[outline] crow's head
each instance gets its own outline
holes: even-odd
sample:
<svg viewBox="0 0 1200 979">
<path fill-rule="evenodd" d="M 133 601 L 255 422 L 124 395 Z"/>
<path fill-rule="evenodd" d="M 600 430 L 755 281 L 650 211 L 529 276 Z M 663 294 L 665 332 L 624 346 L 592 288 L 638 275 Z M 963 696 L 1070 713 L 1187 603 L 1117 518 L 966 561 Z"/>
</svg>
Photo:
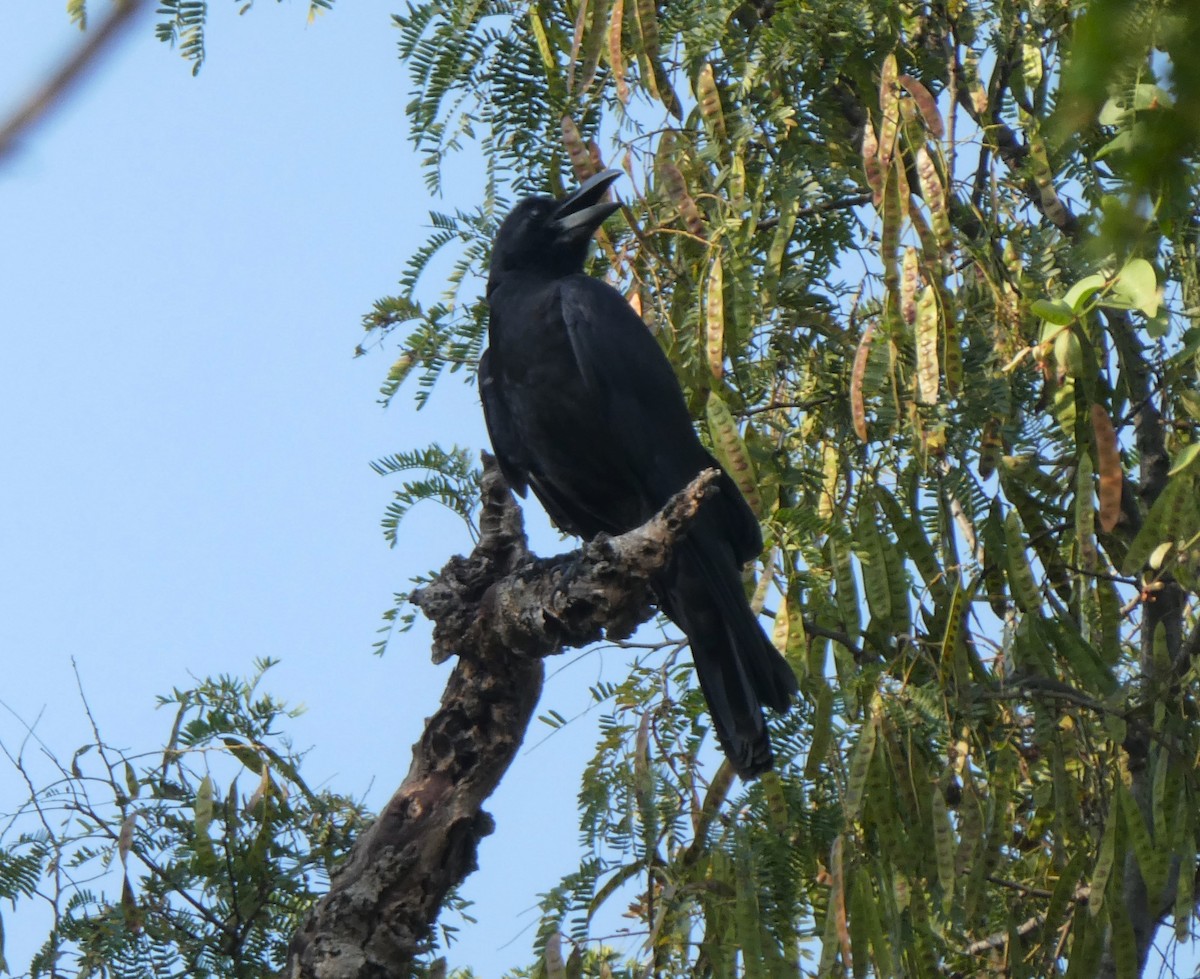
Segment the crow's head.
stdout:
<svg viewBox="0 0 1200 979">
<path fill-rule="evenodd" d="M 618 170 L 610 169 L 594 175 L 567 197 L 560 199 L 543 196 L 528 197 L 519 202 L 502 222 L 494 245 L 490 267 L 491 279 L 504 272 L 527 271 L 542 273 L 552 277 L 562 276 L 582 270 L 591 238 L 606 218 L 619 208 L 619 203 L 602 201 L 606 190 L 622 173 Z"/>
</svg>

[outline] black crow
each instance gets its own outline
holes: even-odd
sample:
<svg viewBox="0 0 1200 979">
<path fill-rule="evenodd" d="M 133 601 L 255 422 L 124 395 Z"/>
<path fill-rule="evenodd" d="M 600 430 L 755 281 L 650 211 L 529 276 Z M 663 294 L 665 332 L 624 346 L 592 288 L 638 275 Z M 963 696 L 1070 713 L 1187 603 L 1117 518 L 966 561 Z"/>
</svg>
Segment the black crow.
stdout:
<svg viewBox="0 0 1200 979">
<path fill-rule="evenodd" d="M 719 466 L 699 441 L 670 362 L 639 316 L 612 286 L 582 273 L 592 234 L 620 205 L 602 200 L 620 170 L 599 172 L 563 200 L 534 195 L 519 202 L 501 224 L 492 253 L 487 291 L 490 310 L 489 345 L 478 364 L 482 403 L 493 449 L 508 483 L 521 495 L 530 487 L 559 529 L 589 539 L 602 532 L 615 536 L 643 524 L 703 469 Z M 663 610 L 688 636 L 696 669 L 721 746 L 740 775 L 749 779 L 772 766 L 772 754 L 761 708 L 786 711 L 798 689 L 794 674 L 763 632 L 747 601 L 740 569 L 759 554 L 762 546 L 760 525 L 733 480 L 722 471 L 718 493 L 707 500 L 655 586 Z"/>
</svg>

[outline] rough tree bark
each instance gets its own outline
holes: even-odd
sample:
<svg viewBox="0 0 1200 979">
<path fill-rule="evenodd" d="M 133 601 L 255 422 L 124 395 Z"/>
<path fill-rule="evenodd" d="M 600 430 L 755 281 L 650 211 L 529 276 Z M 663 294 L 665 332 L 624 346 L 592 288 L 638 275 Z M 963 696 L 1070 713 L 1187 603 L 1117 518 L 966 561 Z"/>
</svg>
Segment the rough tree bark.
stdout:
<svg viewBox="0 0 1200 979">
<path fill-rule="evenodd" d="M 476 868 L 476 846 L 494 827 L 482 806 L 502 778 L 521 743 L 541 690 L 544 656 L 609 637 L 624 638 L 651 615 L 652 581 L 716 480 L 716 470 L 703 472 L 645 525 L 617 538 L 600 537 L 568 555 L 540 560 L 528 552 L 521 515 L 493 460 L 485 454 L 480 541 L 469 558 L 453 557 L 435 580 L 411 599 L 434 623 L 434 661 L 458 657 L 437 712 L 426 723 L 406 778 L 334 876 L 329 893 L 317 904 L 291 942 L 286 975 L 294 979 L 378 979 L 407 976 L 414 957 L 427 947 L 428 935 L 448 891 Z"/>
</svg>

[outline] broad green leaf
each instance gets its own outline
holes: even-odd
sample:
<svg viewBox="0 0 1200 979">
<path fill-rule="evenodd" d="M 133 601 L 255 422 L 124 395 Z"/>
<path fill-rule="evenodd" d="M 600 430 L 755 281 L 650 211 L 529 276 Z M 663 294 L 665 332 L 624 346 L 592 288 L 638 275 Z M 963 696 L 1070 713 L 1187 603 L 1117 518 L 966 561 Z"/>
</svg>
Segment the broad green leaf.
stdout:
<svg viewBox="0 0 1200 979">
<path fill-rule="evenodd" d="M 1200 458 L 1200 442 L 1193 442 L 1182 449 L 1176 456 L 1168 475 L 1173 476 L 1185 472 Z"/>
<path fill-rule="evenodd" d="M 1154 550 L 1167 539 L 1169 523 L 1175 522 L 1175 514 L 1189 502 L 1186 497 L 1192 490 L 1191 480 L 1177 477 L 1168 481 L 1166 487 L 1152 506 L 1135 538 L 1129 547 L 1122 565 L 1122 573 L 1128 576 L 1138 574 L 1147 563 Z"/>
<path fill-rule="evenodd" d="M 1075 313 L 1071 306 L 1062 300 L 1036 299 L 1031 304 L 1031 311 L 1036 315 L 1047 322 L 1056 326 L 1068 326 L 1075 320 Z M 1043 342 L 1047 339 L 1043 335 Z"/>
<path fill-rule="evenodd" d="M 1136 258 L 1126 264 L 1119 272 L 1113 286 L 1112 295 L 1132 307 L 1138 309 L 1148 317 L 1153 317 L 1157 314 L 1161 299 L 1161 293 L 1153 266 L 1146 259 Z"/>
<path fill-rule="evenodd" d="M 1088 301 L 1094 294 L 1105 286 L 1107 281 L 1105 277 L 1097 273 L 1089 275 L 1078 281 L 1068 290 L 1062 302 L 1076 314 L 1081 312 Z"/>
<path fill-rule="evenodd" d="M 1098 115 L 1097 120 L 1102 126 L 1114 127 L 1125 125 L 1133 112 L 1172 106 L 1175 102 L 1167 91 L 1156 85 L 1148 83 L 1139 83 L 1133 87 L 1132 98 L 1127 90 L 1111 97 L 1105 102 Z"/>
</svg>

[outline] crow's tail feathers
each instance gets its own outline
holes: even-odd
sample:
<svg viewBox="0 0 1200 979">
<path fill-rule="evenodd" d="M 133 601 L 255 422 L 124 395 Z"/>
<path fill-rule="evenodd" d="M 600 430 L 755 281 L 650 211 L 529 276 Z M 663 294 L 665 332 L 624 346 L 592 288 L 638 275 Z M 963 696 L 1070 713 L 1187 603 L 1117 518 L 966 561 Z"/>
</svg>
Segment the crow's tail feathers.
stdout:
<svg viewBox="0 0 1200 979">
<path fill-rule="evenodd" d="M 698 527 L 681 543 L 661 586 L 665 609 L 688 636 L 697 673 L 721 747 L 742 778 L 752 778 L 771 768 L 773 759 L 762 707 L 786 712 L 799 689 L 793 671 L 764 633 L 746 599 L 737 562 L 725 541 Z"/>
</svg>

